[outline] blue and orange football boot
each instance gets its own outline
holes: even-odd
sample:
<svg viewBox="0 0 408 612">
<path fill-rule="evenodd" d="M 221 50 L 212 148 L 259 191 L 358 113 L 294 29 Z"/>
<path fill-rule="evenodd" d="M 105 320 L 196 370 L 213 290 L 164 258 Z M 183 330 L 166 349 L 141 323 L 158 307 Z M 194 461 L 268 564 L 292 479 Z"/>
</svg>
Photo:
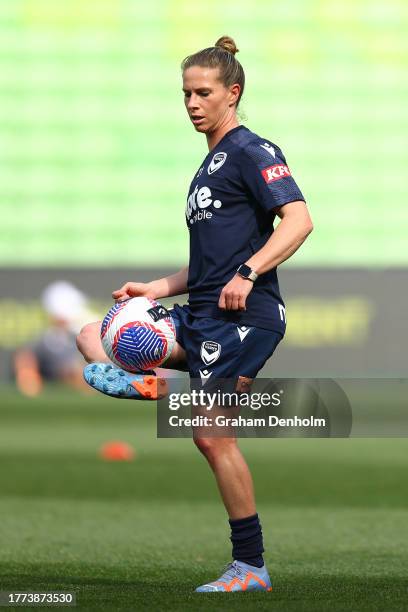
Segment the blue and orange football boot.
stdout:
<svg viewBox="0 0 408 612">
<path fill-rule="evenodd" d="M 93 363 L 86 366 L 83 371 L 83 375 L 86 382 L 93 388 L 105 394 L 115 398 L 141 400 L 157 400 L 167 395 L 167 384 L 165 380 L 157 377 L 154 371 L 142 371 L 135 373 L 128 372 L 114 365 L 105 363 Z"/>
<path fill-rule="evenodd" d="M 226 570 L 219 579 L 213 582 L 205 584 L 197 588 L 195 592 L 230 592 L 263 591 L 268 592 L 272 591 L 271 581 L 265 565 L 260 568 L 252 566 L 243 562 L 235 560 L 227 566 Z"/>
</svg>

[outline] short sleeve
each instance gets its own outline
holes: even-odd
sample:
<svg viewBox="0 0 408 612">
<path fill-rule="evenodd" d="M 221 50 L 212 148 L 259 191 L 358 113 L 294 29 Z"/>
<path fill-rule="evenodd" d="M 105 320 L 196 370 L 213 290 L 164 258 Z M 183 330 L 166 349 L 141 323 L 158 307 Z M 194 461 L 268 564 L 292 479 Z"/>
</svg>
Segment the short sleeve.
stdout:
<svg viewBox="0 0 408 612">
<path fill-rule="evenodd" d="M 248 144 L 242 149 L 241 158 L 241 173 L 245 186 L 256 201 L 267 211 L 290 202 L 305 199 L 303 195 L 292 176 L 283 153 L 277 146 L 265 141 L 259 140 Z"/>
</svg>

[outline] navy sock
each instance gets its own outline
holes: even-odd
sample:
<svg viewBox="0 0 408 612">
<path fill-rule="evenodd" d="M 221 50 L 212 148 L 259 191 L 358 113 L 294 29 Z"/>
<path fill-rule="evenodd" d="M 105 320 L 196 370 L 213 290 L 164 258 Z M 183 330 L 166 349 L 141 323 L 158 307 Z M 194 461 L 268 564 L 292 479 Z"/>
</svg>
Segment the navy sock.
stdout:
<svg viewBox="0 0 408 612">
<path fill-rule="evenodd" d="M 233 520 L 229 519 L 229 523 L 231 528 L 231 541 L 233 546 L 232 553 L 233 559 L 258 567 L 262 567 L 264 563 L 262 555 L 264 551 L 261 525 L 257 514 L 245 518 Z"/>
</svg>

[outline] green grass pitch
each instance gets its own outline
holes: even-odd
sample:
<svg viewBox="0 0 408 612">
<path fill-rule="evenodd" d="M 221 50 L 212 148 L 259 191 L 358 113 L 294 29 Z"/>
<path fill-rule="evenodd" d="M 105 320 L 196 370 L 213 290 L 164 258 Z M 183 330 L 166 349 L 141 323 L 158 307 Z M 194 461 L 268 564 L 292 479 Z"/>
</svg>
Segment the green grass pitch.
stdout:
<svg viewBox="0 0 408 612">
<path fill-rule="evenodd" d="M 1 389 L 0 430 L 0 590 L 75 591 L 79 610 L 230 610 L 329 611 L 407 610 L 408 601 L 408 524 L 407 459 L 408 441 L 404 439 L 340 440 L 243 440 L 241 444 L 253 472 L 266 547 L 266 559 L 275 588 L 272 593 L 244 594 L 194 594 L 194 586 L 217 577 L 223 565 L 230 560 L 230 544 L 226 518 L 210 470 L 190 440 L 157 440 L 155 432 L 155 407 L 146 403 L 113 400 L 94 394 L 87 397 L 53 388 L 36 400 L 23 399 L 10 389 Z M 98 449 L 103 442 L 119 439 L 134 445 L 138 458 L 131 463 L 106 463 L 98 458 Z"/>
</svg>

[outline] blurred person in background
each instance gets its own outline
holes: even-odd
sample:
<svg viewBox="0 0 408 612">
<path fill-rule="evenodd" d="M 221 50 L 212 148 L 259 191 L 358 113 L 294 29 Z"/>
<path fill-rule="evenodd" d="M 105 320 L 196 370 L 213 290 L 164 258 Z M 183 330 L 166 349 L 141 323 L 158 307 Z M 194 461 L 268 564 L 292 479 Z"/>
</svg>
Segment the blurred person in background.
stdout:
<svg viewBox="0 0 408 612">
<path fill-rule="evenodd" d="M 60 382 L 82 391 L 87 391 L 88 387 L 84 384 L 82 372 L 83 365 L 78 356 L 75 339 L 78 332 L 90 316 L 95 316 L 88 307 L 88 299 L 81 291 L 67 281 L 56 281 L 45 288 L 41 297 L 41 301 L 49 320 L 49 325 L 39 338 L 15 352 L 13 362 L 16 384 L 20 392 L 27 396 L 35 396 L 42 392 L 45 382 Z"/>
</svg>

